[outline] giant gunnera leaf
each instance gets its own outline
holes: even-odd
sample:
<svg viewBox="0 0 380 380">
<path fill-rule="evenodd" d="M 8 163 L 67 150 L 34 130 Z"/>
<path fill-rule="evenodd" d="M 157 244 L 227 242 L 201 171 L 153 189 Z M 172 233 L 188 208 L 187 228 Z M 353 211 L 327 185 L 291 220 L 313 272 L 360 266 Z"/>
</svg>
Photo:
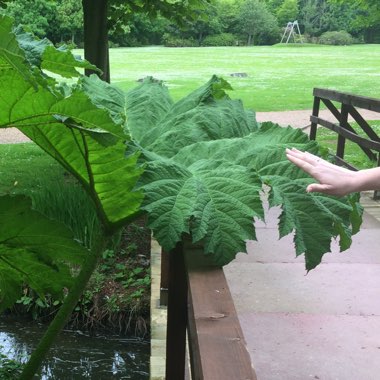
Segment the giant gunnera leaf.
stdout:
<svg viewBox="0 0 380 380">
<path fill-rule="evenodd" d="M 63 298 L 63 290 L 70 287 L 73 281 L 72 266 L 81 264 L 88 252 L 84 247 L 74 240 L 71 232 L 63 225 L 47 218 L 31 208 L 31 200 L 23 196 L 1 196 L 0 201 L 0 312 L 9 307 L 19 298 L 23 286 L 28 285 L 42 297 L 48 293 L 58 298 Z"/>
<path fill-rule="evenodd" d="M 223 80 L 214 76 L 208 83 L 178 102 L 173 104 L 166 87 L 149 77 L 139 86 L 127 94 L 127 115 L 133 115 L 127 122 L 127 128 L 140 146 L 147 166 L 141 180 L 141 187 L 145 193 L 143 207 L 149 214 L 149 224 L 162 247 L 169 251 L 186 234 L 191 236 L 193 242 L 202 242 L 205 254 L 210 255 L 216 264 L 224 265 L 230 262 L 238 252 L 245 251 L 247 239 L 255 239 L 254 218 L 265 219 L 262 204 L 263 193 L 269 193 L 269 206 L 281 206 L 282 212 L 279 219 L 279 237 L 293 233 L 296 255 L 305 254 L 306 269 L 310 270 L 320 263 L 323 254 L 330 251 L 331 240 L 339 236 L 342 251 L 351 245 L 351 235 L 359 229 L 361 212 L 357 194 L 340 199 L 314 193 L 306 194 L 305 187 L 312 179 L 288 161 L 285 156 L 285 147 L 295 147 L 318 154 L 318 144 L 310 140 L 301 130 L 281 127 L 272 123 L 257 124 L 253 112 L 246 111 L 240 101 L 230 99 L 224 90 L 231 87 Z"/>
<path fill-rule="evenodd" d="M 106 228 L 114 230 L 138 214 L 143 194 L 133 188 L 143 169 L 137 164 L 139 153 L 134 149 L 130 149 L 130 137 L 125 130 L 125 97 L 122 92 L 101 81 L 95 76 L 88 78 L 80 75 L 75 68 L 94 68 L 88 62 L 74 58 L 71 53 L 54 48 L 50 42 L 37 39 L 20 28 L 14 28 L 12 21 L 9 17 L 0 14 L 0 128 L 16 127 L 53 157 L 80 181 L 94 201 L 101 219 Z M 63 84 L 48 76 L 46 70 L 67 77 L 80 77 L 71 85 Z"/>
</svg>

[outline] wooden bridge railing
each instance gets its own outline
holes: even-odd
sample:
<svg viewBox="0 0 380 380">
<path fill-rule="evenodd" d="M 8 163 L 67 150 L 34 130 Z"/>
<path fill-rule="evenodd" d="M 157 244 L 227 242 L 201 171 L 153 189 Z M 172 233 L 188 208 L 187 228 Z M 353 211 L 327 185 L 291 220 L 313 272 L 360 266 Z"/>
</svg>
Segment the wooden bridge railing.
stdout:
<svg viewBox="0 0 380 380">
<path fill-rule="evenodd" d="M 256 375 L 254 371 L 227 282 L 222 268 L 213 266 L 203 253 L 202 247 L 193 245 L 188 241 L 178 244 L 174 250 L 169 253 L 168 288 L 168 310 L 166 360 L 166 380 L 184 380 L 188 358 L 190 362 L 192 380 L 230 380 L 235 379 L 256 380 Z"/>
<path fill-rule="evenodd" d="M 310 118 L 311 123 L 310 138 L 315 140 L 317 135 L 317 126 L 320 125 L 338 133 L 338 138 L 335 159 L 336 163 L 352 170 L 358 170 L 344 159 L 345 147 L 346 139 L 358 144 L 370 160 L 377 161 L 377 165 L 380 166 L 380 138 L 367 122 L 362 116 L 357 108 L 380 112 L 380 99 L 377 99 L 349 94 L 320 88 L 314 88 L 313 92 L 314 100 L 312 114 Z M 319 111 L 322 101 L 335 118 L 336 122 L 331 122 L 319 117 Z M 359 136 L 355 129 L 349 124 L 348 119 L 349 115 L 353 118 L 364 133 L 366 137 Z M 374 198 L 379 198 L 379 190 L 375 190 Z M 340 104 L 340 110 L 335 106 L 333 102 Z"/>
</svg>

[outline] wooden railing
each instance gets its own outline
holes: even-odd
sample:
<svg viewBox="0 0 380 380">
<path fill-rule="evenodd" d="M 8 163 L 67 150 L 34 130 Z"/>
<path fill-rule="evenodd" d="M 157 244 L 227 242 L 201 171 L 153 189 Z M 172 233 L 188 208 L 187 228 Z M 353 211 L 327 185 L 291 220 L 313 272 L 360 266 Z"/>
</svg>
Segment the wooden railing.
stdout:
<svg viewBox="0 0 380 380">
<path fill-rule="evenodd" d="M 377 161 L 377 165 L 380 166 L 380 138 L 367 122 L 362 116 L 357 108 L 380 112 L 380 100 L 372 98 L 354 95 L 330 90 L 326 89 L 314 88 L 313 92 L 314 100 L 312 114 L 310 118 L 311 124 L 310 135 L 310 139 L 315 140 L 317 135 L 317 126 L 320 125 L 336 132 L 338 136 L 335 160 L 338 165 L 344 166 L 352 170 L 358 169 L 344 159 L 345 147 L 346 139 L 358 144 L 370 160 Z M 320 117 L 319 116 L 321 101 L 327 108 L 335 118 L 337 122 L 331 122 Z M 348 120 L 349 114 L 362 130 L 367 137 L 360 137 L 355 129 L 350 124 Z M 375 190 L 374 198 L 379 198 L 379 190 Z M 335 105 L 333 102 L 340 104 L 340 111 Z"/>
<path fill-rule="evenodd" d="M 166 363 L 166 380 L 180 380 L 185 379 L 186 367 L 190 361 L 191 380 L 231 380 L 235 379 L 256 380 L 256 375 L 254 371 L 234 305 L 224 273 L 223 269 L 212 264 L 203 253 L 202 247 L 193 245 L 188 240 L 177 244 L 175 249 L 168 254 L 169 261 L 168 280 L 168 305 Z"/>
</svg>

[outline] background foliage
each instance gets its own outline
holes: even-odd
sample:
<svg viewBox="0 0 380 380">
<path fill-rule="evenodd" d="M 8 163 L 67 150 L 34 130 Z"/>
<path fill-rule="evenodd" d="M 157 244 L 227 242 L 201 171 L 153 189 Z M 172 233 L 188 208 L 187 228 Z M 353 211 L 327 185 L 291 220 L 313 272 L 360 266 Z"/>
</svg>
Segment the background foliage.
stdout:
<svg viewBox="0 0 380 380">
<path fill-rule="evenodd" d="M 377 1 L 371 0 L 350 1 L 332 0 L 214 0 L 211 4 L 201 10 L 181 8 L 181 12 L 192 14 L 190 18 L 183 18 L 181 23 L 169 12 L 171 4 L 164 2 L 152 13 L 151 9 L 138 6 L 138 2 L 110 1 L 108 20 L 110 41 L 112 46 L 138 46 L 167 43 L 171 46 L 184 46 L 203 45 L 204 39 L 209 46 L 211 41 L 207 37 L 226 33 L 233 34 L 235 44 L 271 44 L 279 42 L 284 28 L 289 21 L 298 20 L 302 32 L 309 41 L 316 41 L 324 32 L 343 31 L 349 33 L 358 41 L 369 43 L 380 43 L 380 7 Z M 74 42 L 79 47 L 83 45 L 83 18 L 81 2 L 74 0 L 11 0 L 1 2 L 7 4 L 6 13 L 14 17 L 17 23 L 24 24 L 38 36 L 46 36 L 55 43 Z M 214 44 L 219 44 L 219 40 L 214 40 Z"/>
</svg>

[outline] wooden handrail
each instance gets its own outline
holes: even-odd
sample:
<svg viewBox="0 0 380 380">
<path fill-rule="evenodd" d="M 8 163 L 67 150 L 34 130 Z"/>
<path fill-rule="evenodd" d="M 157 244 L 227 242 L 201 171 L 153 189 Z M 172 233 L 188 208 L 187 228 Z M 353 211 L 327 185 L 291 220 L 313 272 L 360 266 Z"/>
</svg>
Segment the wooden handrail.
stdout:
<svg viewBox="0 0 380 380">
<path fill-rule="evenodd" d="M 169 255 L 169 282 L 166 364 L 166 380 L 184 380 L 186 361 L 184 352 L 185 342 L 184 334 L 187 329 L 189 355 L 192 380 L 229 380 L 234 379 L 257 380 L 256 376 L 237 315 L 231 294 L 222 268 L 214 265 L 208 257 L 204 255 L 202 247 L 194 245 L 187 239 L 176 247 Z"/>
<path fill-rule="evenodd" d="M 380 112 L 380 99 L 365 97 L 326 89 L 314 88 L 313 93 L 314 99 L 312 115 L 310 117 L 311 124 L 310 133 L 310 139 L 315 140 L 317 136 L 317 126 L 320 125 L 336 132 L 338 136 L 337 148 L 335 158 L 337 164 L 345 166 L 352 170 L 358 170 L 354 166 L 344 160 L 345 146 L 346 139 L 356 143 L 360 147 L 370 160 L 377 161 L 377 165 L 380 166 L 380 138 L 361 115 L 357 108 Z M 321 101 L 335 118 L 337 122 L 333 123 L 320 117 L 319 112 Z M 368 137 L 360 137 L 348 121 L 349 114 L 351 116 Z M 374 198 L 379 198 L 379 190 L 374 191 Z M 341 104 L 340 110 L 335 106 L 333 102 L 337 102 Z"/>
<path fill-rule="evenodd" d="M 313 88 L 313 96 L 338 102 L 344 104 L 364 109 L 371 110 L 376 112 L 380 112 L 380 99 L 368 97 L 361 96 L 353 94 L 340 92 L 334 90 L 318 88 Z"/>
</svg>

